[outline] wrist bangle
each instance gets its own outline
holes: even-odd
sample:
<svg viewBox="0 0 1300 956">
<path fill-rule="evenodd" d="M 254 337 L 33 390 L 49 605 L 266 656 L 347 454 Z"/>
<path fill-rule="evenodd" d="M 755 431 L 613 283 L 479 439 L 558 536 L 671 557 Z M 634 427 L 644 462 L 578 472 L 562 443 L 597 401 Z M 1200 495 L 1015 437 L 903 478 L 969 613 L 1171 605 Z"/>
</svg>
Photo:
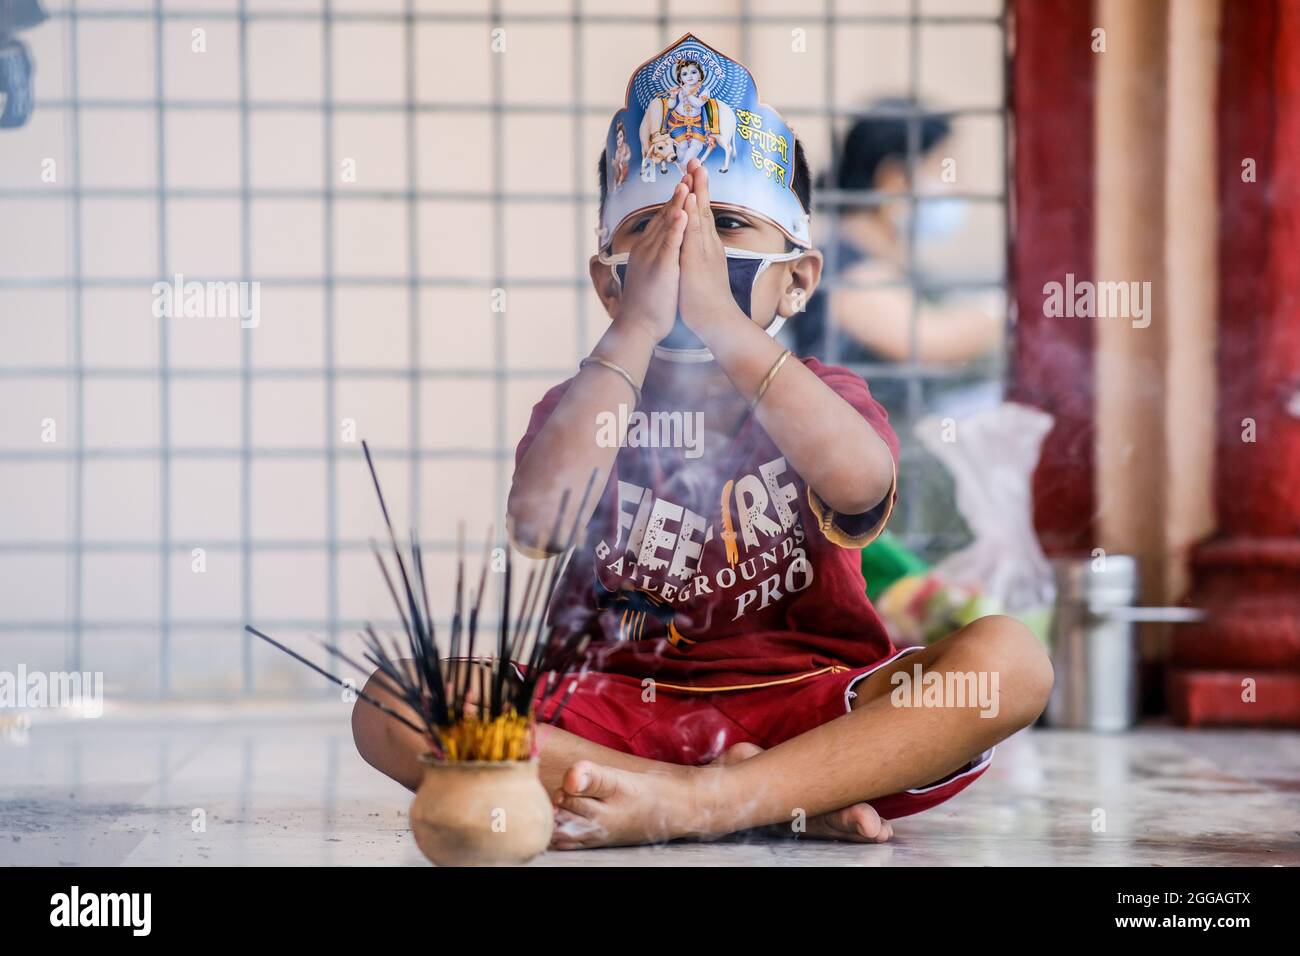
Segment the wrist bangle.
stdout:
<svg viewBox="0 0 1300 956">
<path fill-rule="evenodd" d="M 635 382 L 630 374 L 622 367 L 601 357 L 592 355 L 582 359 L 579 365 L 580 370 L 590 364 L 595 364 L 607 368 L 622 377 L 633 390 L 636 401 L 636 405 L 640 406 L 642 399 L 642 393 L 640 388 Z"/>
<path fill-rule="evenodd" d="M 770 386 L 775 377 L 783 365 L 792 354 L 792 350 L 786 349 L 778 358 L 768 372 L 760 385 L 754 398 L 751 404 L 751 408 L 755 408 L 761 400 Z"/>
</svg>

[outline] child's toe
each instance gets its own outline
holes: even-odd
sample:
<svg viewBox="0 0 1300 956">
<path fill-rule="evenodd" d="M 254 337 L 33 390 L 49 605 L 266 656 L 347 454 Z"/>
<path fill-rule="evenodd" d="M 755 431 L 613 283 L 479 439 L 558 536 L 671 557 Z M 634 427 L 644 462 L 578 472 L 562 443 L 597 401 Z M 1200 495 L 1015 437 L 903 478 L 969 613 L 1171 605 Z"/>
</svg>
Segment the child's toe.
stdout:
<svg viewBox="0 0 1300 956">
<path fill-rule="evenodd" d="M 562 782 L 563 791 L 570 796 L 591 798 L 597 800 L 610 798 L 617 792 L 619 771 L 584 760 L 576 763 L 566 772 Z"/>
</svg>

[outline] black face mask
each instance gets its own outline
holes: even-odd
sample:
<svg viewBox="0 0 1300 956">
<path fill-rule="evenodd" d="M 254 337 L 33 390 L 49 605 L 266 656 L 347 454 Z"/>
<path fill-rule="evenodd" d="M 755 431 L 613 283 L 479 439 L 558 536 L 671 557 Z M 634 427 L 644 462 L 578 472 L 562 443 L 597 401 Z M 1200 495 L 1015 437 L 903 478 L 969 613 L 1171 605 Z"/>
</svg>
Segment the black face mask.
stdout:
<svg viewBox="0 0 1300 956">
<path fill-rule="evenodd" d="M 758 253 L 726 247 L 726 256 L 729 285 L 734 299 L 743 313 L 752 319 L 752 294 L 757 278 L 771 262 L 790 261 L 803 255 L 805 251 L 800 249 L 784 253 Z M 670 333 L 656 345 L 656 355 L 661 358 L 679 361 L 709 361 L 714 356 L 678 314 Z M 598 260 L 609 265 L 621 289 L 625 279 L 629 253 L 620 253 L 607 256 L 601 255 Z M 774 337 L 784 323 L 784 319 L 778 316 L 765 330 Z"/>
</svg>

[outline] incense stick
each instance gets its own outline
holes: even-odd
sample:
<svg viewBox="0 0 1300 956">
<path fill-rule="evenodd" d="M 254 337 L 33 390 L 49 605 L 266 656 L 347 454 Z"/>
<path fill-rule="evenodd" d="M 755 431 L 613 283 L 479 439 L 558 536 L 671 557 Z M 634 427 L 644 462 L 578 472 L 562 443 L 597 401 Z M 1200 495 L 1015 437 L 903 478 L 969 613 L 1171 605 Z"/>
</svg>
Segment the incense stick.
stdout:
<svg viewBox="0 0 1300 956">
<path fill-rule="evenodd" d="M 345 682 L 294 651 L 251 626 L 246 626 L 245 630 L 251 633 L 292 657 L 333 682 L 348 689 L 357 694 L 359 698 L 378 709 L 382 712 L 407 726 L 418 733 L 424 733 L 423 729 L 387 706 Z"/>
<path fill-rule="evenodd" d="M 547 559 L 529 569 L 521 598 L 515 603 L 513 562 L 507 545 L 495 648 L 489 642 L 487 658 L 476 658 L 478 630 L 488 582 L 494 532 L 489 528 L 477 584 L 467 603 L 463 526 L 458 530 L 457 563 L 447 657 L 438 652 L 423 552 L 416 529 L 411 528 L 407 560 L 398 541 L 369 446 L 363 440 L 362 448 L 389 540 L 396 575 L 375 541 L 370 543 L 406 641 L 393 637 L 391 647 L 369 623 L 358 636 L 364 649 L 359 660 L 323 642 L 318 642 L 327 653 L 368 678 L 415 714 L 414 721 L 250 625 L 245 629 L 333 682 L 354 691 L 360 699 L 426 738 L 436 758 L 447 760 L 526 760 L 533 754 L 535 724 L 556 722 L 587 672 L 584 664 L 548 717 L 542 714 L 565 673 L 586 653 L 590 636 L 561 634 L 551 620 L 554 594 L 566 575 L 597 477 L 593 470 L 561 544 L 559 538 L 568 517 L 569 491 L 562 493 L 551 534 L 545 545 Z M 549 672 L 538 694 L 542 674 Z"/>
</svg>

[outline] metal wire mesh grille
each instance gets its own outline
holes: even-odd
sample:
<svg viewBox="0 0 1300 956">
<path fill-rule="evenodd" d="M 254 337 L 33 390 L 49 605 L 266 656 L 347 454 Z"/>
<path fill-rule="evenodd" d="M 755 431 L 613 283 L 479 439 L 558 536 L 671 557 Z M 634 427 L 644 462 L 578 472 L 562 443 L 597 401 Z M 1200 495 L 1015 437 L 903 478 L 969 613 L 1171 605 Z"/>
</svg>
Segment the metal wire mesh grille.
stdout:
<svg viewBox="0 0 1300 956">
<path fill-rule="evenodd" d="M 601 50 L 592 28 L 627 30 L 650 52 L 686 30 L 735 29 L 742 59 L 750 58 L 757 30 L 811 26 L 829 38 L 845 28 L 890 28 L 906 35 L 907 96 L 921 95 L 923 31 L 936 28 L 996 34 L 1000 77 L 1001 12 L 962 13 L 960 4 L 930 2 L 791 4 L 738 2 L 628 8 L 575 0 L 547 9 L 495 0 L 476 9 L 431 9 L 415 0 L 345 7 L 329 0 L 290 9 L 243 0 L 223 6 L 159 1 L 137 4 L 74 2 L 48 10 L 62 53 L 59 89 L 42 96 L 39 71 L 37 112 L 60 118 L 65 175 L 53 184 L 7 175 L 0 186 L 0 223 L 17 232 L 60 218 L 65 268 L 48 271 L 0 268 L 0 310 L 20 309 L 21 294 L 62 294 L 68 303 L 65 359 L 0 357 L 0 388 L 66 387 L 66 433 L 53 443 L 13 440 L 0 445 L 0 469 L 34 483 L 52 466 L 66 483 L 67 516 L 53 532 L 22 533 L 18 519 L 0 526 L 3 590 L 17 596 L 48 557 L 60 570 L 64 600 L 44 613 L 23 613 L 20 600 L 0 606 L 0 642 L 40 644 L 42 661 L 80 671 L 106 659 L 148 661 L 118 685 L 144 695 L 284 690 L 283 680 L 265 682 L 261 657 L 239 630 L 250 618 L 277 632 L 315 631 L 335 640 L 364 622 L 343 600 L 349 562 L 366 558 L 367 540 L 342 527 L 343 470 L 359 470 L 359 446 L 340 438 L 341 391 L 396 383 L 405 424 L 376 445 L 376 457 L 390 470 L 403 470 L 409 521 L 422 529 L 435 509 L 431 470 L 451 462 L 486 465 L 496 511 L 505 500 L 517 427 L 507 412 L 573 372 L 571 364 L 521 362 L 508 348 L 512 329 L 504 311 L 481 310 L 470 321 L 487 323 L 486 349 L 467 360 L 439 362 L 426 305 L 456 290 L 486 298 L 494 290 L 573 290 L 572 361 L 585 354 L 601 323 L 584 292 L 596 196 L 591 166 L 620 89 L 598 102 L 585 97 L 586 75 Z M 235 361 L 210 365 L 176 359 L 178 326 L 159 320 L 151 353 L 132 361 L 88 361 L 87 340 L 101 296 L 147 290 L 178 268 L 177 242 L 193 227 L 180 216 L 187 203 L 234 209 L 238 249 L 229 278 L 320 302 L 320 361 L 265 362 L 255 334 L 239 334 Z M 463 102 L 424 95 L 422 37 L 450 28 L 480 32 L 518 27 L 552 28 L 564 37 L 565 55 L 554 71 L 571 88 L 567 103 L 507 95 L 504 56 L 488 56 L 487 86 Z M 377 294 L 403 291 L 404 364 L 355 362 L 341 344 L 341 296 Z M 323 505 L 319 534 L 263 533 L 258 486 L 267 463 L 319 467 Z M 140 117 L 153 127 L 149 183 L 88 182 L 84 171 L 95 159 L 85 130 L 104 117 Z M 372 98 L 338 95 L 342 31 L 373 27 L 394 34 L 400 54 L 400 93 Z M 387 117 L 401 124 L 401 181 L 340 186 L 339 124 Z M 152 475 L 156 526 L 140 536 L 113 536 L 91 528 L 109 503 L 91 497 L 103 467 L 134 464 Z M 304 118 L 319 123 L 319 178 L 265 184 L 254 169 L 261 124 Z M 230 37 L 236 80 L 230 96 L 196 95 L 172 88 L 174 48 L 197 26 Z M 570 223 L 572 269 L 561 272 L 523 269 L 507 253 L 513 210 L 531 206 L 555 211 Z M 236 166 L 226 182 L 176 181 L 177 124 L 187 118 L 234 123 Z M 506 125 L 524 116 L 545 119 L 568 140 L 574 158 L 572 176 L 542 170 L 528 189 L 510 183 Z M 295 45 L 283 52 L 319 78 L 319 95 L 264 95 L 250 50 L 281 26 L 319 31 L 314 55 Z M 279 271 L 265 259 L 268 203 L 319 207 L 319 269 Z M 104 92 L 85 76 L 105 24 L 148 33 L 150 67 L 135 92 Z M 174 523 L 191 468 L 215 468 L 235 477 L 238 502 L 224 533 L 195 536 Z M 155 441 L 91 441 L 85 421 L 117 389 L 140 385 L 156 389 Z M 861 114 L 863 103 L 836 88 L 844 67 L 830 42 L 807 61 L 822 77 L 821 103 L 781 102 L 792 123 L 825 123 L 832 157 L 847 118 Z M 438 216 L 456 203 L 483 216 L 488 267 L 480 273 L 428 270 L 431 235 L 445 251 Z M 149 264 L 134 270 L 92 267 L 87 254 L 102 258 L 103 226 L 88 224 L 88 205 L 151 217 Z M 374 272 L 340 268 L 339 250 L 356 231 L 357 210 L 391 209 L 405 248 L 392 267 Z M 258 564 L 275 555 L 317 560 L 316 613 L 267 612 L 257 594 L 266 583 Z M 484 442 L 430 442 L 431 404 L 467 382 L 485 387 Z M 178 438 L 184 394 L 218 384 L 238 399 L 233 441 L 206 441 L 202 434 Z M 468 120 L 486 123 L 485 186 L 448 182 L 428 160 Z M 317 388 L 322 430 L 289 443 L 260 436 L 259 417 L 297 388 Z M 152 568 L 151 596 L 116 615 L 86 604 L 88 590 L 137 558 Z M 224 603 L 191 602 L 182 592 L 195 547 L 238 568 Z M 916 362 L 858 367 L 867 378 L 906 381 L 910 416 L 924 410 L 924 383 L 950 373 Z M 815 197 L 817 230 L 830 235 L 839 205 L 879 201 L 877 194 L 822 191 Z M 933 534 L 917 526 L 904 468 L 898 528 L 917 546 L 932 543 Z M 176 644 L 191 634 L 239 648 L 209 664 L 192 645 L 179 665 Z M 1005 103 L 954 106 L 952 116 L 1002 123 Z M 446 554 L 456 547 L 452 535 L 424 533 L 428 548 Z M 962 194 L 1000 210 L 1004 188 Z M 194 678 L 194 671 L 223 670 L 216 683 Z M 20 495 L 0 513 L 13 520 L 22 509 Z M 967 284 L 1001 286 L 1000 276 Z"/>
</svg>

